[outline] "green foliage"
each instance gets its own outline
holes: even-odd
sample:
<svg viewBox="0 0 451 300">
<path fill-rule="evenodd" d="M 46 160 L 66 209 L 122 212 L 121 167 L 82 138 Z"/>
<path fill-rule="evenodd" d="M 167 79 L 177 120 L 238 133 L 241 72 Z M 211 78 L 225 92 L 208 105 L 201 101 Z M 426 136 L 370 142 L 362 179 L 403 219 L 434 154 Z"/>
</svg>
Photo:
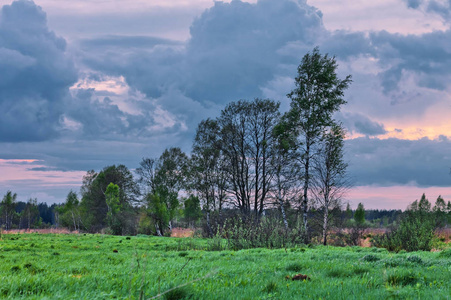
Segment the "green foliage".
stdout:
<svg viewBox="0 0 451 300">
<path fill-rule="evenodd" d="M 354 214 L 354 219 L 357 225 L 361 225 L 365 223 L 365 211 L 364 207 L 362 203 L 359 203 L 357 208 Z"/>
<path fill-rule="evenodd" d="M 419 280 L 418 276 L 415 274 L 409 271 L 405 270 L 400 270 L 402 271 L 394 271 L 394 272 L 390 274 L 389 273 L 386 281 L 389 285 L 396 286 L 400 286 L 415 285 Z"/>
<path fill-rule="evenodd" d="M 81 224 L 80 208 L 80 204 L 76 193 L 71 190 L 68 194 L 66 198 L 66 202 L 56 208 L 56 212 L 59 225 L 68 228 L 72 230 L 79 230 Z"/>
<path fill-rule="evenodd" d="M 311 53 L 307 53 L 303 58 L 301 64 L 298 66 L 297 75 L 295 79 L 295 89 L 287 95 L 291 100 L 291 108 L 284 116 L 282 122 L 287 124 L 286 128 L 291 128 L 293 135 L 298 137 L 298 147 L 304 169 L 303 184 L 304 188 L 302 200 L 303 226 L 306 229 L 305 236 L 307 242 L 309 230 L 307 217 L 308 215 L 309 195 L 309 191 L 312 178 L 311 169 L 312 168 L 311 161 L 315 156 L 315 147 L 328 127 L 336 123 L 333 118 L 334 113 L 340 110 L 340 107 L 346 103 L 344 97 L 344 92 L 351 83 L 351 75 L 347 76 L 344 80 L 339 79 L 336 71 L 338 66 L 335 57 L 320 54 L 318 46 Z"/>
<path fill-rule="evenodd" d="M 126 166 L 122 165 L 112 165 L 105 168 L 98 173 L 92 170 L 88 172 L 83 178 L 83 184 L 81 190 L 82 199 L 80 205 L 80 213 L 82 218 L 82 222 L 87 230 L 91 232 L 98 232 L 108 224 L 108 216 L 109 208 L 106 199 L 106 191 L 111 182 L 119 187 L 119 202 L 121 206 L 120 212 L 116 215 L 120 221 L 122 229 L 122 233 L 136 233 L 135 223 L 134 225 L 133 211 L 132 206 L 135 204 L 140 193 L 136 182 L 134 181 L 133 176 Z M 115 197 L 115 206 L 118 205 Z"/>
<path fill-rule="evenodd" d="M 118 185 L 111 182 L 107 187 L 105 194 L 105 200 L 108 207 L 107 218 L 107 222 L 113 234 L 118 235 L 122 235 L 122 224 L 119 215 L 122 209 L 122 206 L 120 202 L 120 189 Z"/>
<path fill-rule="evenodd" d="M 440 252 L 439 257 L 444 258 L 451 258 L 451 248 L 444 250 Z"/>
<path fill-rule="evenodd" d="M 199 198 L 195 196 L 191 195 L 185 200 L 184 205 L 184 215 L 188 222 L 194 222 L 200 219 L 202 215 Z"/>
<path fill-rule="evenodd" d="M 225 224 L 218 233 L 227 238 L 227 248 L 235 250 L 264 247 L 267 248 L 287 248 L 302 243 L 301 236 L 297 230 L 286 230 L 282 222 L 273 218 L 257 218 L 242 216 L 235 216 L 237 217 L 227 219 Z"/>
<path fill-rule="evenodd" d="M 363 261 L 370 262 L 375 262 L 380 260 L 381 259 L 377 256 L 372 254 L 367 254 L 369 255 L 365 255 L 363 258 Z"/>
<path fill-rule="evenodd" d="M 288 271 L 293 272 L 301 272 L 301 271 L 306 269 L 305 265 L 303 263 L 297 262 L 293 262 L 295 263 L 289 263 L 291 264 L 287 265 L 285 269 Z"/>
<path fill-rule="evenodd" d="M 11 191 L 7 191 L 2 200 L 0 203 L 1 214 L 2 220 L 2 224 L 0 224 L 0 226 L 4 226 L 5 229 L 8 230 L 12 228 L 12 224 L 13 218 L 16 214 L 15 209 L 15 205 L 17 197 L 16 193 L 13 194 Z"/>
<path fill-rule="evenodd" d="M 193 299 L 194 297 L 193 293 L 187 288 L 185 287 L 179 287 L 181 288 L 176 288 L 163 295 L 163 298 L 166 300 L 176 300 L 189 299 Z"/>
<path fill-rule="evenodd" d="M 435 224 L 433 216 L 430 212 L 430 204 L 423 193 L 423 195 L 420 202 L 415 201 L 409 206 L 409 210 L 405 212 L 399 224 L 400 225 L 383 235 L 373 237 L 373 244 L 378 247 L 383 247 L 391 251 L 398 251 L 402 250 L 411 251 L 416 251 L 420 250 L 427 251 L 431 251 L 434 234 Z"/>
<path fill-rule="evenodd" d="M 277 289 L 277 283 L 273 281 L 269 282 L 268 282 L 263 289 L 263 292 L 268 293 L 272 293 L 276 291 Z"/>
<path fill-rule="evenodd" d="M 347 219 L 350 220 L 352 217 L 353 219 L 353 213 L 350 206 L 349 202 L 348 201 L 346 208 L 345 214 Z"/>
<path fill-rule="evenodd" d="M 439 195 L 437 199 L 433 208 L 434 217 L 435 219 L 436 227 L 442 228 L 446 226 L 448 222 L 448 218 L 447 214 L 451 215 L 451 211 L 448 211 L 447 206 L 443 198 Z"/>
</svg>

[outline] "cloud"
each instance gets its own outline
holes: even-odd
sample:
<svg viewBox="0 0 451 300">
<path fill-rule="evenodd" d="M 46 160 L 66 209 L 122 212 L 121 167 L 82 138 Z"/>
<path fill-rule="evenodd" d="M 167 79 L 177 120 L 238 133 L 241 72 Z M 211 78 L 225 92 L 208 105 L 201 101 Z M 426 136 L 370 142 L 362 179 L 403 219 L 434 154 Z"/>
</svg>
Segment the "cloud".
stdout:
<svg viewBox="0 0 451 300">
<path fill-rule="evenodd" d="M 441 16 L 445 22 L 449 23 L 451 20 L 451 1 L 449 0 L 443 0 L 439 1 L 435 0 L 405 0 L 409 8 L 417 9 L 421 9 L 427 12 L 437 14 Z"/>
<path fill-rule="evenodd" d="M 108 35 L 97 38 L 83 39 L 80 42 L 81 46 L 85 48 L 105 48 L 109 49 L 114 48 L 152 48 L 159 45 L 182 45 L 181 42 L 161 38 L 145 36 L 128 36 L 112 35 Z"/>
<path fill-rule="evenodd" d="M 10 5 L 3 6 L 0 18 L 0 58 L 2 70 L 0 77 L 0 141 L 39 141 L 57 137 L 60 116 L 64 109 L 62 100 L 67 96 L 68 87 L 76 81 L 77 74 L 72 61 L 65 54 L 66 42 L 47 29 L 45 12 L 31 1 L 21 0 L 14 2 Z"/>
<path fill-rule="evenodd" d="M 428 7 L 428 11 L 436 13 L 443 17 L 443 18 L 447 23 L 451 22 L 451 2 L 450 0 L 446 1 L 440 1 L 432 0 L 431 2 L 430 0 Z"/>
<path fill-rule="evenodd" d="M 419 186 L 440 186 L 445 187 L 450 185 L 451 179 L 449 172 L 451 165 L 451 140 L 442 138 L 433 140 L 425 138 L 417 140 L 383 139 L 371 138 L 357 138 L 350 140 L 346 140 L 347 158 L 350 162 L 349 173 L 354 180 L 356 185 L 370 185 L 374 184 L 383 186 L 413 184 Z"/>
<path fill-rule="evenodd" d="M 354 113 L 345 112 L 337 114 L 337 118 L 342 121 L 346 129 L 351 133 L 358 133 L 363 134 L 367 136 L 373 136 L 382 135 L 388 133 L 383 124 L 373 121 L 366 116 L 359 113 Z"/>
<path fill-rule="evenodd" d="M 144 29 L 131 36 L 124 30 L 111 35 L 119 25 L 118 21 L 108 30 L 106 24 L 112 24 L 112 17 L 97 32 L 104 36 L 84 35 L 78 40 L 72 39 L 66 52 L 66 42 L 48 29 L 44 11 L 30 1 L 20 0 L 3 7 L 0 22 L 0 68 L 8 72 L 0 72 L 0 125 L 1 157 L 39 159 L 45 161 L 32 172 L 48 173 L 54 170 L 77 170 L 100 169 L 107 165 L 123 163 L 132 168 L 137 166 L 141 157 L 159 155 L 167 147 L 180 145 L 185 152 L 190 150 L 194 131 L 199 121 L 208 117 L 215 118 L 227 102 L 258 97 L 269 97 L 281 101 L 285 110 L 289 105 L 286 95 L 293 87 L 296 68 L 304 54 L 318 44 L 321 51 L 337 56 L 340 78 L 352 73 L 354 81 L 345 96 L 349 103 L 342 112 L 341 118 L 350 132 L 371 137 L 379 136 L 399 130 L 407 132 L 401 123 L 438 112 L 436 119 L 447 117 L 451 58 L 450 30 L 418 35 L 406 35 L 378 32 L 328 31 L 323 25 L 322 12 L 300 0 L 260 0 L 253 4 L 235 0 L 229 3 L 217 2 L 197 17 L 190 28 L 190 38 L 185 42 L 147 36 Z M 440 171 L 449 163 L 449 141 L 445 139 L 409 141 L 394 139 L 359 138 L 347 141 L 351 176 L 357 178 L 357 184 L 431 184 L 444 186 L 447 178 Z M 96 23 L 91 15 L 86 30 Z"/>
<path fill-rule="evenodd" d="M 414 9 L 418 8 L 423 1 L 421 0 L 405 0 L 409 8 L 414 8 Z"/>
<path fill-rule="evenodd" d="M 380 63 L 389 66 L 387 70 L 380 74 L 385 92 L 390 92 L 396 90 L 405 72 L 412 72 L 416 74 L 418 85 L 432 89 L 441 90 L 445 89 L 449 81 L 451 74 L 451 70 L 449 67 L 451 64 L 451 30 L 446 31 L 438 31 L 417 36 L 413 35 L 404 36 L 397 34 L 392 34 L 385 32 L 372 33 L 371 38 L 372 44 L 378 49 L 376 56 Z"/>
<path fill-rule="evenodd" d="M 190 29 L 191 37 L 184 47 L 172 47 L 166 42 L 127 54 L 123 52 L 111 50 L 106 53 L 99 53 L 94 41 L 89 45 L 82 45 L 85 53 L 89 52 L 84 61 L 88 67 L 101 70 L 111 75 L 123 75 L 130 86 L 143 92 L 150 98 L 160 98 L 165 90 L 178 90 L 188 98 L 198 102 L 207 107 L 213 103 L 223 105 L 229 101 L 262 96 L 261 87 L 274 79 L 274 73 L 280 72 L 284 74 L 288 73 L 286 69 L 281 68 L 281 64 L 292 64 L 290 76 L 303 53 L 297 54 L 295 58 L 277 54 L 279 50 L 292 41 L 301 41 L 311 50 L 323 30 L 320 11 L 301 1 L 275 1 L 261 0 L 254 4 L 237 1 L 229 3 L 217 2 L 194 21 Z M 171 110 L 163 103 L 159 103 L 166 109 Z"/>
</svg>

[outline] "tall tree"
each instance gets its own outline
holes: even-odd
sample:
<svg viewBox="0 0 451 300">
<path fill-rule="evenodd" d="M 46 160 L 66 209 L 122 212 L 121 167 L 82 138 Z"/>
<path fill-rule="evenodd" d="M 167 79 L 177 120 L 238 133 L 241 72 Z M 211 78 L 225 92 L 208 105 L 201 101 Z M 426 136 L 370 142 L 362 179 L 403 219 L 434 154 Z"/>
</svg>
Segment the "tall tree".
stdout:
<svg viewBox="0 0 451 300">
<path fill-rule="evenodd" d="M 0 203 L 2 213 L 3 221 L 6 230 L 7 230 L 11 229 L 12 225 L 13 216 L 15 215 L 15 207 L 16 203 L 17 195 L 15 192 L 14 195 L 11 191 L 7 191 L 2 200 Z"/>
<path fill-rule="evenodd" d="M 434 215 L 435 217 L 436 227 L 442 228 L 443 226 L 444 228 L 447 223 L 447 214 L 446 216 L 447 209 L 446 204 L 444 199 L 443 199 L 440 194 L 437 199 L 433 208 Z"/>
<path fill-rule="evenodd" d="M 143 194 L 151 193 L 155 191 L 155 187 L 156 183 L 155 181 L 158 165 L 158 160 L 153 158 L 143 158 L 141 162 L 139 167 L 135 171 L 138 176 L 138 180 L 137 181 L 141 187 Z"/>
<path fill-rule="evenodd" d="M 285 229 L 288 229 L 289 224 L 288 223 L 287 213 L 285 209 L 286 206 L 295 207 L 297 206 L 301 189 L 298 183 L 301 182 L 303 174 L 302 167 L 300 160 L 299 154 L 296 148 L 296 137 L 292 136 L 290 130 L 284 127 L 285 124 L 277 124 L 274 129 L 274 134 L 276 139 L 272 148 L 273 154 L 271 160 L 271 166 L 274 170 L 274 176 L 272 184 L 273 188 L 272 187 L 274 197 L 281 213 Z"/>
<path fill-rule="evenodd" d="M 329 229 L 329 221 L 330 213 L 333 209 L 341 207 L 341 199 L 349 187 L 349 183 L 346 176 L 347 163 L 344 162 L 343 154 L 343 150 L 345 134 L 344 129 L 338 124 L 334 124 L 326 131 L 320 143 L 321 146 L 317 154 L 313 159 L 312 178 L 312 194 L 315 201 L 319 204 L 319 208 L 323 213 L 322 223 L 323 237 L 323 244 L 327 245 L 327 233 Z"/>
<path fill-rule="evenodd" d="M 195 196 L 191 195 L 184 201 L 184 215 L 185 217 L 191 225 L 192 226 L 194 226 L 194 222 L 196 222 L 202 215 L 199 198 Z"/>
<path fill-rule="evenodd" d="M 118 185 L 111 182 L 107 187 L 105 194 L 105 198 L 108 209 L 107 216 L 107 221 L 110 228 L 113 234 L 118 235 L 122 235 L 122 224 L 120 214 L 122 207 L 120 200 L 120 189 Z"/>
<path fill-rule="evenodd" d="M 206 221 L 209 235 L 213 235 L 210 220 L 210 215 L 211 211 L 217 210 L 221 212 L 226 195 L 226 185 L 224 169 L 225 161 L 221 151 L 221 147 L 220 128 L 218 122 L 214 120 L 209 119 L 201 121 L 197 128 L 194 141 L 190 163 L 190 189 L 194 190 L 203 204 L 202 206 L 206 213 Z"/>
<path fill-rule="evenodd" d="M 354 215 L 354 219 L 357 225 L 361 225 L 365 223 L 365 212 L 364 205 L 361 203 L 359 203 Z"/>
<path fill-rule="evenodd" d="M 279 121 L 279 103 L 269 100 L 255 99 L 251 101 L 240 101 L 231 103 L 222 111 L 218 121 L 221 128 L 222 152 L 227 162 L 225 169 L 227 175 L 228 189 L 234 200 L 234 204 L 243 213 L 248 215 L 253 211 L 257 217 L 262 215 L 266 205 L 266 201 L 270 192 L 271 185 L 270 183 L 274 175 L 274 170 L 270 164 L 270 159 L 273 154 L 271 150 L 275 142 L 274 127 Z"/>
<path fill-rule="evenodd" d="M 150 159 L 146 158 L 141 162 L 141 166 L 137 172 L 140 176 L 139 181 L 143 183 L 147 188 L 147 193 L 144 199 L 146 206 L 146 214 L 154 220 L 156 231 L 158 235 L 163 235 L 167 229 L 171 230 L 172 226 L 171 222 L 175 216 L 180 204 L 178 198 L 180 191 L 186 188 L 187 184 L 186 180 L 189 166 L 187 155 L 178 147 L 174 147 L 165 150 L 158 159 Z"/>
<path fill-rule="evenodd" d="M 126 166 L 122 165 L 112 165 L 105 168 L 97 174 L 95 171 L 90 171 L 84 176 L 81 191 L 82 197 L 81 204 L 84 225 L 91 231 L 98 231 L 107 225 L 107 218 L 108 208 L 105 193 L 109 184 L 112 183 L 119 186 L 119 201 L 122 208 L 121 214 L 127 214 L 132 213 L 132 207 L 139 203 L 139 198 L 140 192 L 132 174 Z M 128 225 L 123 224 L 123 231 L 133 232 L 133 224 L 127 223 L 133 218 L 124 218 Z"/>
<path fill-rule="evenodd" d="M 338 111 L 342 105 L 346 103 L 343 97 L 345 91 L 351 82 L 351 75 L 347 76 L 344 80 L 339 79 L 336 72 L 338 67 L 335 57 L 329 57 L 328 54 L 322 55 L 317 47 L 311 53 L 307 53 L 303 58 L 297 70 L 297 75 L 295 79 L 295 89 L 287 95 L 291 100 L 291 107 L 285 116 L 284 119 L 298 136 L 299 140 L 299 148 L 301 152 L 304 173 L 304 191 L 302 201 L 303 224 L 306 235 L 306 240 L 308 240 L 308 218 L 309 190 L 311 179 L 311 159 L 315 156 L 316 152 L 315 147 L 326 128 L 333 123 L 333 114 Z"/>
<path fill-rule="evenodd" d="M 27 202 L 25 207 L 21 214 L 22 220 L 26 221 L 25 225 L 28 230 L 34 226 L 38 226 L 41 220 L 37 204 L 37 198 L 30 198 Z"/>
<path fill-rule="evenodd" d="M 80 202 L 75 192 L 71 190 L 67 195 L 65 203 L 58 207 L 59 218 L 62 225 L 71 229 L 76 230 L 80 230 L 81 217 L 80 214 Z"/>
</svg>

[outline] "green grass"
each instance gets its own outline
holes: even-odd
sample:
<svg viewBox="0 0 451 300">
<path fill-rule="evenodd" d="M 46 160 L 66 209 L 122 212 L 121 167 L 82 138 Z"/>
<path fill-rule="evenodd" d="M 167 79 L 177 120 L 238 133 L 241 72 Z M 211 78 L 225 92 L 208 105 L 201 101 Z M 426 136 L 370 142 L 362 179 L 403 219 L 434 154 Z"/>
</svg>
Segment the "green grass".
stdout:
<svg viewBox="0 0 451 300">
<path fill-rule="evenodd" d="M 424 299 L 451 299 L 451 261 L 449 251 L 437 252 L 390 253 L 381 249 L 353 247 L 342 248 L 321 246 L 285 249 L 252 249 L 236 251 L 208 251 L 218 249 L 210 240 L 165 238 L 143 236 L 125 237 L 102 235 L 55 235 L 23 234 L 19 235 L 3 235 L 0 241 L 0 298 L 21 299 L 147 299 L 169 290 L 161 299 Z M 311 280 L 295 281 L 288 279 L 299 273 L 308 275 Z"/>
</svg>

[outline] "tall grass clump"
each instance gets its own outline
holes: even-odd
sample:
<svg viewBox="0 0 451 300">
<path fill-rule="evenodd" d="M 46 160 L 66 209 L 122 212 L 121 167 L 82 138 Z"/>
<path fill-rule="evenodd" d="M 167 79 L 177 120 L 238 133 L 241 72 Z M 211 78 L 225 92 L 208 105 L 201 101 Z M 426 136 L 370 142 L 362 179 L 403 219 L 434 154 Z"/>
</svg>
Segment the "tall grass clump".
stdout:
<svg viewBox="0 0 451 300">
<path fill-rule="evenodd" d="M 409 271 L 403 270 L 389 274 L 388 275 L 386 281 L 389 285 L 394 286 L 400 286 L 415 285 L 419 280 L 418 276 L 413 273 Z"/>
</svg>

